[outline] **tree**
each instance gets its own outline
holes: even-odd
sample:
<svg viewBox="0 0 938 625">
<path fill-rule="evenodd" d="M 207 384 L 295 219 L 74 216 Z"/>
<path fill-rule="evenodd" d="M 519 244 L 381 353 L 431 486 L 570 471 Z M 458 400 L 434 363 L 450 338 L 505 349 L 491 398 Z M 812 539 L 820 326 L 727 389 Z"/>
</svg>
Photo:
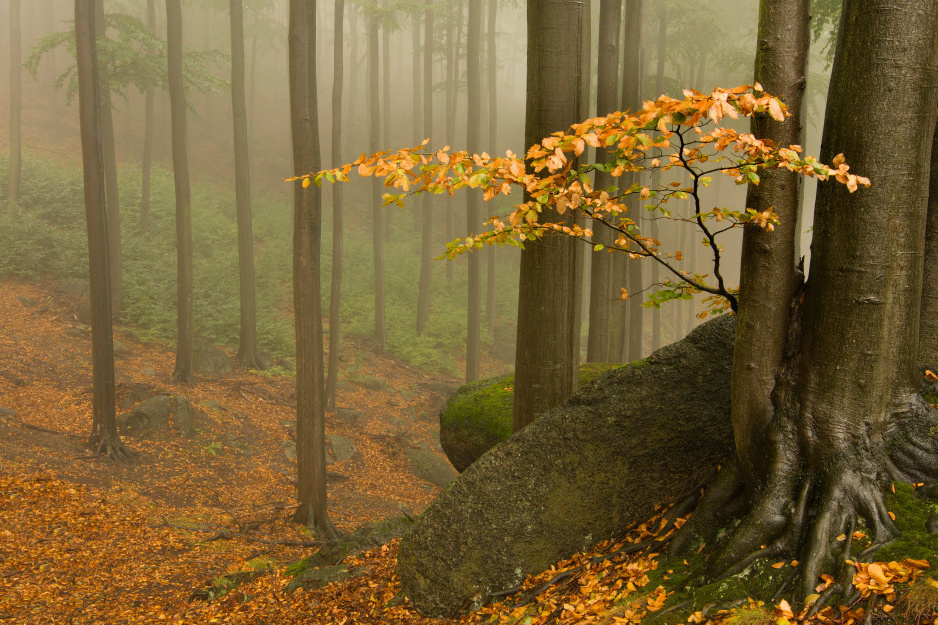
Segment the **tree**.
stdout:
<svg viewBox="0 0 938 625">
<path fill-rule="evenodd" d="M 928 211 L 926 224 L 925 257 L 923 275 L 923 286 L 919 346 L 919 361 L 926 366 L 938 368 L 938 128 L 936 128 L 935 138 L 932 145 Z"/>
<path fill-rule="evenodd" d="M 622 0 L 601 0 L 598 39 L 599 51 L 597 65 L 597 115 L 607 115 L 618 109 L 619 96 L 618 83 L 619 38 Z M 611 307 L 613 299 L 612 262 L 613 257 L 608 253 L 593 255 L 591 266 L 590 297 L 587 345 L 587 362 L 609 362 L 611 353 L 610 346 L 610 327 Z M 594 226 L 594 240 L 599 244 L 610 246 L 614 241 L 613 230 L 598 221 Z M 596 171 L 595 186 L 599 189 L 611 188 L 615 183 L 609 172 Z M 604 163 L 608 161 L 608 152 L 601 148 L 596 151 L 597 162 Z"/>
<path fill-rule="evenodd" d="M 374 286 L 374 345 L 379 351 L 384 350 L 386 339 L 385 312 L 384 245 L 384 222 L 382 218 L 381 189 L 380 181 L 372 179 L 372 227 Z M 368 16 L 367 66 L 368 80 L 369 123 L 369 138 L 370 148 L 373 152 L 379 150 L 380 132 L 379 78 L 379 18 L 376 6 Z"/>
<path fill-rule="evenodd" d="M 667 5 L 661 5 L 658 12 L 658 31 L 654 97 L 660 96 L 663 92 L 665 58 L 667 35 Z M 657 351 L 661 346 L 661 331 L 662 323 L 660 306 L 654 306 L 651 311 L 651 352 Z M 650 273 L 650 282 L 653 289 L 660 283 L 660 266 L 653 262 Z M 650 223 L 650 233 L 652 238 L 660 239 L 660 229 L 658 220 L 652 219 Z M 660 184 L 660 170 L 656 169 L 651 173 L 650 187 L 657 188 Z M 774 93 L 770 86 L 769 91 Z"/>
<path fill-rule="evenodd" d="M 230 0 L 230 18 L 232 57 L 231 80 L 232 113 L 234 138 L 235 166 L 235 184 L 238 233 L 240 300 L 240 334 L 238 358 L 243 368 L 260 368 L 257 343 L 254 264 L 249 153 L 248 145 L 247 116 L 245 101 L 245 73 L 243 15 L 242 0 Z"/>
<path fill-rule="evenodd" d="M 142 174 L 139 224 L 138 228 L 141 234 L 145 235 L 149 227 L 149 220 L 151 189 L 151 176 L 153 149 L 153 140 L 155 117 L 155 96 L 153 86 L 145 89 L 145 111 L 143 152 L 141 166 Z M 155 0 L 147 0 L 146 13 L 147 17 L 146 24 L 155 34 L 156 25 Z"/>
<path fill-rule="evenodd" d="M 432 196 L 426 193 L 422 199 L 422 205 L 420 213 L 421 236 L 420 268 L 416 322 L 416 332 L 423 335 L 429 323 L 431 303 L 430 289 L 433 252 L 433 209 Z M 433 54 L 434 26 L 432 0 L 425 0 L 424 23 L 425 29 L 424 33 L 423 64 L 423 134 L 426 138 L 433 135 Z"/>
<path fill-rule="evenodd" d="M 343 207 L 344 193 L 340 184 L 333 188 L 333 234 L 332 269 L 330 291 L 329 332 L 329 352 L 325 396 L 326 409 L 335 409 L 337 388 L 340 347 L 342 278 L 343 266 L 344 224 Z M 335 167 L 342 162 L 342 113 L 344 70 L 344 32 L 343 25 L 345 4 L 344 0 L 336 0 L 334 20 L 334 62 L 332 104 L 332 162 Z"/>
<path fill-rule="evenodd" d="M 294 199 L 293 280 L 297 367 L 296 378 L 297 426 L 297 491 L 299 504 L 293 520 L 331 537 L 337 532 L 328 517 L 327 504 L 325 443 L 323 345 L 320 270 L 321 236 L 321 200 L 318 188 L 305 184 L 295 184 Z M 288 47 L 291 121 L 294 169 L 297 174 L 318 169 L 320 164 L 315 51 L 316 1 L 290 0 Z"/>
<path fill-rule="evenodd" d="M 482 29 L 482 0 L 468 0 L 467 61 L 467 90 L 468 96 L 467 119 L 467 146 L 470 152 L 479 154 L 481 145 L 481 51 Z M 481 356 L 482 300 L 482 262 L 481 253 L 470 255 L 468 262 L 468 281 L 466 375 L 466 383 L 478 380 Z M 466 194 L 467 229 L 471 231 L 477 228 L 482 219 L 481 206 L 482 198 L 478 192 L 472 190 Z"/>
<path fill-rule="evenodd" d="M 9 7 L 10 41 L 10 108 L 9 131 L 9 159 L 8 200 L 12 203 L 16 203 L 19 199 L 19 190 L 22 166 L 21 161 L 21 123 L 22 101 L 21 66 L 21 47 L 20 0 L 11 0 Z"/>
<path fill-rule="evenodd" d="M 497 76 L 497 43 L 496 32 L 498 0 L 487 0 L 486 51 L 487 109 L 488 151 L 497 152 L 498 113 Z M 485 324 L 490 333 L 494 333 L 495 323 L 495 312 L 497 285 L 496 248 L 490 247 L 485 250 L 486 256 L 486 287 Z"/>
<path fill-rule="evenodd" d="M 567 237 L 547 236 L 542 239 L 526 242 L 521 258 L 513 415 L 513 430 L 518 431 L 542 412 L 558 404 L 573 393 L 577 386 L 579 343 L 579 293 L 575 241 Z M 580 111 L 579 90 L 570 87 L 579 84 L 581 32 L 581 22 L 585 18 L 582 3 L 568 0 L 530 0 L 527 7 L 528 35 L 525 143 L 532 146 L 541 138 L 569 126 Z M 577 36 L 555 37 L 557 25 L 562 25 Z M 550 221 L 561 220 L 561 215 L 548 212 L 543 214 Z"/>
<path fill-rule="evenodd" d="M 171 113 L 172 137 L 172 153 L 176 208 L 177 288 L 177 335 L 176 358 L 172 379 L 176 382 L 194 385 L 193 366 L 193 291 L 191 213 L 191 196 L 188 165 L 187 132 L 187 110 L 183 79 L 182 36 L 182 12 L 180 0 L 166 0 L 168 77 Z"/>
<path fill-rule="evenodd" d="M 95 29 L 94 0 L 75 0 L 75 30 L 79 107 L 84 185 L 84 194 L 88 240 L 92 323 L 93 414 L 90 442 L 95 452 L 117 459 L 128 457 L 132 454 L 123 444 L 117 432 L 112 322 L 109 278 L 107 220 L 99 99 L 100 95 L 95 44 Z"/>
</svg>

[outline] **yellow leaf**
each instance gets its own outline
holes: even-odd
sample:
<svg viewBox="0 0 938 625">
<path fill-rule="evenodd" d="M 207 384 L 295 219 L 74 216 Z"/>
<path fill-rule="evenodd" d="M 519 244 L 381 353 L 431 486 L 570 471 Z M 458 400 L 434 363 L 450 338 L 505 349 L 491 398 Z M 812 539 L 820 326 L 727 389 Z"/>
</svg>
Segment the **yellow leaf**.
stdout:
<svg viewBox="0 0 938 625">
<path fill-rule="evenodd" d="M 887 579 L 882 568 L 878 563 L 872 563 L 867 566 L 867 571 L 871 579 L 872 579 L 881 584 L 887 583 Z"/>
<path fill-rule="evenodd" d="M 847 538 L 845 534 L 841 534 L 835 539 L 838 541 L 843 541 Z"/>
<path fill-rule="evenodd" d="M 785 566 L 786 563 L 784 561 L 782 562 L 778 562 L 771 565 L 771 567 L 775 569 L 779 569 Z"/>
<path fill-rule="evenodd" d="M 311 183 L 310 179 L 308 177 L 304 178 L 302 182 L 302 186 L 304 189 L 309 187 Z"/>
<path fill-rule="evenodd" d="M 887 511 L 888 514 L 893 521 L 897 520 L 895 514 L 891 511 Z"/>
</svg>

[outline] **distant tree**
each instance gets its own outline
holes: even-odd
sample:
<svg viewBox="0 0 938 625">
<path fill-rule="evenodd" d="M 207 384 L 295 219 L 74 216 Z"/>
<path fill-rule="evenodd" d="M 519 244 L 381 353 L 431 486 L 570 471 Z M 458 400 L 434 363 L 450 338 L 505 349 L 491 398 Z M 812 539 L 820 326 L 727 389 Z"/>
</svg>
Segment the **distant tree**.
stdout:
<svg viewBox="0 0 938 625">
<path fill-rule="evenodd" d="M 431 294 L 430 290 L 433 252 L 433 203 L 431 194 L 424 194 L 419 221 L 421 229 L 420 276 L 419 274 L 416 326 L 417 334 L 424 334 L 429 323 L 431 303 Z M 433 0 L 425 0 L 424 25 L 423 70 L 423 133 L 425 139 L 433 135 L 433 59 L 434 25 L 432 5 Z"/>
<path fill-rule="evenodd" d="M 138 228 L 141 234 L 146 235 L 149 228 L 149 222 L 151 191 L 151 175 L 153 152 L 153 141 L 155 118 L 155 98 L 154 89 L 152 85 L 145 90 L 144 119 L 144 138 L 141 165 L 142 175 L 139 223 Z M 147 0 L 146 11 L 146 25 L 155 35 L 156 23 L 156 17 L 155 0 Z"/>
<path fill-rule="evenodd" d="M 177 339 L 175 368 L 172 377 L 175 382 L 194 384 L 193 367 L 193 278 L 191 212 L 191 195 L 189 177 L 187 139 L 187 109 L 183 78 L 182 35 L 182 12 L 180 0 L 166 0 L 168 74 L 172 129 L 172 153 L 176 207 L 177 289 Z"/>
<path fill-rule="evenodd" d="M 486 60 L 487 128 L 487 150 L 493 153 L 497 152 L 498 120 L 497 68 L 497 39 L 496 34 L 498 0 L 487 0 L 486 29 L 486 49 L 485 54 Z M 497 248 L 488 246 L 485 250 L 486 264 L 486 288 L 485 325 L 490 333 L 494 333 L 497 284 Z"/>
<path fill-rule="evenodd" d="M 467 142 L 468 150 L 473 153 L 481 153 L 481 80 L 482 0 L 468 0 L 467 61 L 467 90 L 468 96 L 467 119 Z M 467 344 L 466 355 L 466 383 L 473 382 L 479 378 L 481 357 L 482 301 L 482 251 L 469 256 L 468 263 Z M 466 193 L 467 230 L 471 232 L 476 229 L 482 220 L 482 194 L 474 189 Z"/>
<path fill-rule="evenodd" d="M 10 0 L 9 11 L 10 45 L 10 107 L 9 130 L 9 159 L 8 200 L 12 203 L 18 202 L 19 198 L 21 171 L 21 122 L 22 100 L 21 65 L 22 43 L 20 17 L 20 0 Z"/>
<path fill-rule="evenodd" d="M 333 191 L 332 269 L 330 291 L 329 332 L 329 352 L 325 396 L 326 409 L 335 409 L 336 403 L 340 348 L 344 231 L 344 193 L 341 185 L 335 185 Z M 338 166 L 342 161 L 343 87 L 344 75 L 344 0 L 336 0 L 334 20 L 334 46 L 333 59 L 334 63 L 332 101 L 332 166 Z"/>
<path fill-rule="evenodd" d="M 90 443 L 95 452 L 117 459 L 128 457 L 132 454 L 123 444 L 117 432 L 112 323 L 110 300 L 107 219 L 100 116 L 100 95 L 95 42 L 95 21 L 94 0 L 75 0 L 75 32 L 80 123 L 84 185 L 84 195 L 88 240 L 92 329 L 93 411 Z"/>
<path fill-rule="evenodd" d="M 240 325 L 238 358 L 243 368 L 260 368 L 257 341 L 254 262 L 249 152 L 245 95 L 245 72 L 243 14 L 242 0 L 230 0 L 230 20 L 232 53 L 231 82 L 232 111 L 235 161 L 235 184 L 238 233 L 240 300 Z"/>
<path fill-rule="evenodd" d="M 321 200 L 318 186 L 309 188 L 307 184 L 295 184 L 294 200 L 293 281 L 297 368 L 296 376 L 297 426 L 297 493 L 299 505 L 293 519 L 327 536 L 336 536 L 336 531 L 328 516 L 327 505 L 325 444 L 323 343 L 320 272 L 321 236 Z M 318 169 L 320 165 L 318 114 L 316 91 L 316 2 L 308 0 L 290 0 L 288 48 L 291 122 L 294 170 L 297 174 Z"/>
<path fill-rule="evenodd" d="M 384 350 L 386 342 L 385 309 L 384 246 L 385 248 L 383 211 L 381 199 L 381 184 L 379 180 L 372 179 L 372 242 L 374 277 L 374 345 L 379 351 Z M 372 10 L 368 16 L 367 67 L 368 75 L 369 129 L 369 146 L 372 152 L 378 151 L 380 144 L 380 118 L 381 114 L 379 90 L 379 15 L 377 10 Z"/>
<path fill-rule="evenodd" d="M 664 76 L 667 36 L 667 24 L 668 14 L 666 5 L 660 5 L 658 12 L 658 31 L 656 51 L 656 64 L 654 90 L 653 98 L 656 98 L 662 94 L 664 89 Z M 655 305 L 651 310 L 651 343 L 650 347 L 652 352 L 657 351 L 661 346 L 662 317 L 660 306 Z M 657 288 L 661 281 L 660 265 L 653 263 L 650 270 L 650 284 L 652 289 Z M 660 240 L 661 234 L 658 219 L 651 219 L 649 228 L 652 238 Z M 654 169 L 651 175 L 650 186 L 656 189 L 660 184 L 661 173 L 659 169 Z"/>
</svg>

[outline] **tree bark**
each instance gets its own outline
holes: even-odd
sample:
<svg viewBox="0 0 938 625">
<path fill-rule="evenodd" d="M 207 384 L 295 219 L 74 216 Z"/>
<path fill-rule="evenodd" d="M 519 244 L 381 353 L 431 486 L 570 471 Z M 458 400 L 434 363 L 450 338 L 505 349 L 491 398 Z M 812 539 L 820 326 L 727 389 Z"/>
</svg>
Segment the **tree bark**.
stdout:
<svg viewBox="0 0 938 625">
<path fill-rule="evenodd" d="M 420 223 L 421 227 L 421 245 L 416 327 L 417 334 L 421 335 L 426 332 L 430 317 L 431 297 L 431 278 L 433 251 L 433 194 L 425 193 L 422 198 Z M 423 132 L 424 138 L 432 137 L 433 127 L 433 98 L 432 85 L 434 26 L 432 0 L 425 0 L 424 22 L 425 30 L 424 36 L 423 65 L 424 74 L 423 83 Z"/>
<path fill-rule="evenodd" d="M 497 71 L 496 54 L 497 46 L 496 33 L 498 0 L 488 0 L 487 9 L 486 69 L 488 105 L 487 110 L 487 119 L 488 139 L 486 149 L 490 154 L 497 154 L 497 107 L 498 103 L 497 90 Z M 485 323 L 490 333 L 494 334 L 497 285 L 497 263 L 498 247 L 488 245 L 484 251 L 486 260 L 486 290 Z"/>
<path fill-rule="evenodd" d="M 249 153 L 247 127 L 247 113 L 245 103 L 245 62 L 242 0 L 230 0 L 230 18 L 232 59 L 231 82 L 233 130 L 235 165 L 235 184 L 238 233 L 240 300 L 240 338 L 237 356 L 243 368 L 260 369 L 257 344 L 254 264 Z"/>
<path fill-rule="evenodd" d="M 481 76 L 482 4 L 483 0 L 468 0 L 469 7 L 467 37 L 467 93 L 468 97 L 467 118 L 467 149 L 471 155 L 481 152 Z M 482 301 L 482 251 L 473 250 L 470 254 L 468 260 L 467 345 L 466 358 L 466 383 L 479 379 L 481 355 Z M 482 223 L 482 195 L 480 190 L 466 190 L 467 232 L 477 231 Z"/>
<path fill-rule="evenodd" d="M 191 196 L 188 163 L 187 138 L 187 109 L 183 78 L 182 37 L 182 12 L 180 0 L 166 0 L 168 73 L 172 132 L 172 154 L 175 189 L 176 211 L 177 283 L 177 337 L 176 360 L 172 380 L 179 383 L 194 384 L 193 367 L 193 289 L 191 211 Z"/>
<path fill-rule="evenodd" d="M 330 291 L 329 334 L 329 352 L 325 395 L 326 409 L 334 410 L 336 405 L 337 385 L 340 352 L 341 306 L 343 267 L 344 225 L 343 205 L 344 197 L 344 185 L 332 184 L 333 200 L 332 269 Z M 332 102 L 332 166 L 342 165 L 342 113 L 344 70 L 344 32 L 343 25 L 345 4 L 344 0 L 336 0 L 334 19 L 334 59 Z"/>
<path fill-rule="evenodd" d="M 655 99 L 662 94 L 667 37 L 667 5 L 661 4 L 658 14 L 658 32 L 656 56 L 655 91 L 650 99 Z M 651 352 L 657 351 L 661 346 L 662 317 L 660 307 L 654 307 L 651 311 Z M 661 281 L 660 264 L 652 262 L 650 270 L 650 282 L 653 289 L 659 288 Z M 652 190 L 660 189 L 661 184 L 661 171 L 658 167 L 651 171 L 649 185 Z M 653 239 L 661 240 L 661 229 L 657 215 L 650 222 L 650 234 Z"/>
<path fill-rule="evenodd" d="M 919 330 L 919 363 L 938 370 L 938 128 L 934 137 L 932 146 L 928 210 L 927 214 L 923 279 L 922 303 Z"/>
<path fill-rule="evenodd" d="M 307 189 L 296 183 L 294 196 L 293 281 L 297 368 L 297 473 L 298 507 L 293 519 L 328 536 L 335 536 L 335 529 L 328 517 L 327 506 L 324 412 L 324 384 L 320 270 L 321 208 L 320 188 L 313 184 Z M 316 93 L 315 42 L 316 2 L 308 0 L 290 0 L 288 45 L 291 121 L 293 148 L 294 174 L 300 175 L 320 170 L 318 112 Z"/>
<path fill-rule="evenodd" d="M 90 278 L 90 299 L 92 315 L 93 416 L 90 443 L 97 453 L 101 453 L 110 458 L 130 457 L 130 451 L 125 448 L 117 432 L 112 322 L 110 297 L 106 199 L 105 192 L 103 151 L 100 116 L 101 107 L 95 38 L 95 21 L 94 0 L 75 0 L 76 51 L 79 97 L 79 109 Z"/>
<path fill-rule="evenodd" d="M 386 342 L 385 311 L 384 248 L 385 240 L 382 200 L 383 186 L 380 180 L 374 177 L 371 183 L 371 199 L 374 287 L 374 342 L 377 350 L 384 351 Z M 379 93 L 379 28 L 376 15 L 372 13 L 368 18 L 368 56 L 367 61 L 369 117 L 369 147 L 372 152 L 376 152 L 380 149 L 381 113 Z"/>
<path fill-rule="evenodd" d="M 784 169 L 763 171 L 759 185 L 749 185 L 746 206 L 760 212 L 772 209 L 780 218 L 773 232 L 756 225 L 745 224 L 741 260 L 740 290 L 732 383 L 734 433 L 743 476 L 747 483 L 753 483 L 755 467 L 765 450 L 760 450 L 753 445 L 774 415 L 771 397 L 777 371 L 785 350 L 790 305 L 796 287 L 794 255 L 801 175 Z M 779 97 L 788 105 L 791 116 L 781 124 L 765 114 L 752 117 L 752 131 L 755 136 L 785 146 L 801 143 L 801 110 L 805 85 L 809 43 L 809 0 L 761 0 L 758 43 L 755 65 L 755 80 L 761 83 L 767 92 Z"/>
<path fill-rule="evenodd" d="M 590 298 L 587 346 L 587 362 L 610 362 L 610 322 L 613 297 L 612 267 L 613 257 L 609 252 L 594 253 L 591 262 Z M 622 0 L 600 0 L 599 51 L 597 65 L 597 116 L 610 115 L 618 109 L 619 94 L 618 83 L 619 39 Z M 594 233 L 593 243 L 611 247 L 614 241 L 613 230 L 605 226 L 600 219 L 593 222 Z M 607 189 L 616 185 L 613 177 L 606 172 L 597 171 L 594 184 L 596 189 Z M 596 153 L 597 163 L 605 163 L 608 159 L 608 152 L 599 148 Z"/>
<path fill-rule="evenodd" d="M 20 0 L 10 0 L 9 10 L 10 28 L 10 108 L 9 131 L 9 160 L 8 199 L 12 205 L 19 201 L 21 173 L 22 169 L 21 140 L 22 86 L 21 74 L 22 57 L 22 41 L 20 17 Z"/>
<path fill-rule="evenodd" d="M 140 211 L 138 230 L 142 236 L 148 233 L 151 192 L 151 175 L 153 151 L 153 142 L 155 107 L 155 97 L 154 90 L 151 86 L 145 93 L 144 137 L 141 170 L 142 179 Z M 155 0 L 147 0 L 147 25 L 155 35 L 156 33 Z"/>
<path fill-rule="evenodd" d="M 540 413 L 560 403 L 576 391 L 579 348 L 579 282 L 574 238 L 548 235 L 541 239 L 526 241 L 521 257 L 513 417 L 513 431 L 519 431 Z M 568 88 L 579 83 L 581 38 L 568 33 L 580 33 L 581 21 L 585 19 L 583 2 L 579 0 L 530 0 L 527 6 L 528 34 L 528 58 L 525 145 L 531 146 L 552 133 L 570 127 L 580 112 L 580 90 Z M 546 210 L 541 216 L 542 222 L 561 221 L 561 215 Z"/>
</svg>

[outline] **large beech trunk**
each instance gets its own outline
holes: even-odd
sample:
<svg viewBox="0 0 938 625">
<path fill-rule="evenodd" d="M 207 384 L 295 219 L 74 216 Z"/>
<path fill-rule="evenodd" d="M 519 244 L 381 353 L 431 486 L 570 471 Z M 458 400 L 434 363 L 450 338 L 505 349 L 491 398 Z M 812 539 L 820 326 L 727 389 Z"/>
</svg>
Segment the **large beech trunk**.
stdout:
<svg viewBox="0 0 938 625">
<path fill-rule="evenodd" d="M 104 161 L 102 144 L 94 20 L 94 0 L 75 0 L 76 51 L 86 220 L 88 240 L 92 321 L 93 413 L 90 443 L 95 450 L 112 458 L 123 458 L 132 454 L 123 445 L 117 432 L 116 415 L 115 380 L 108 256 L 107 220 L 104 175 Z"/>
<path fill-rule="evenodd" d="M 539 240 L 526 242 L 521 258 L 513 413 L 513 431 L 519 431 L 539 414 L 559 404 L 576 391 L 579 352 L 580 300 L 575 246 L 578 242 L 570 237 L 549 234 Z M 528 33 L 528 58 L 525 144 L 528 148 L 552 133 L 570 127 L 580 112 L 580 91 L 570 86 L 579 84 L 581 38 L 567 33 L 581 33 L 581 20 L 585 19 L 583 3 L 576 0 L 530 0 L 527 7 Z M 561 222 L 563 217 L 546 209 L 540 218 L 545 222 Z"/>
<path fill-rule="evenodd" d="M 709 539 L 731 516 L 742 515 L 742 523 L 713 549 L 707 573 L 716 577 L 744 569 L 754 558 L 788 556 L 800 559 L 798 593 L 802 598 L 813 592 L 825 568 L 839 577 L 833 591 L 848 591 L 853 577 L 842 564 L 851 542 L 835 540 L 842 532 L 850 536 L 859 517 L 875 547 L 891 540 L 896 530 L 883 502 L 882 489 L 890 481 L 922 481 L 938 479 L 938 449 L 928 431 L 938 423 L 938 416 L 919 395 L 916 368 L 930 157 L 935 124 L 938 69 L 938 5 L 927 0 L 845 2 L 826 115 L 821 157 L 826 163 L 842 152 L 854 172 L 869 176 L 873 186 L 850 195 L 842 184 L 819 184 L 809 279 L 804 291 L 795 295 L 785 328 L 783 353 L 771 397 L 772 413 L 767 419 L 757 410 L 733 428 L 745 427 L 746 436 L 736 438 L 744 470 L 723 471 L 671 548 L 676 553 L 688 548 L 696 535 Z"/>
</svg>

